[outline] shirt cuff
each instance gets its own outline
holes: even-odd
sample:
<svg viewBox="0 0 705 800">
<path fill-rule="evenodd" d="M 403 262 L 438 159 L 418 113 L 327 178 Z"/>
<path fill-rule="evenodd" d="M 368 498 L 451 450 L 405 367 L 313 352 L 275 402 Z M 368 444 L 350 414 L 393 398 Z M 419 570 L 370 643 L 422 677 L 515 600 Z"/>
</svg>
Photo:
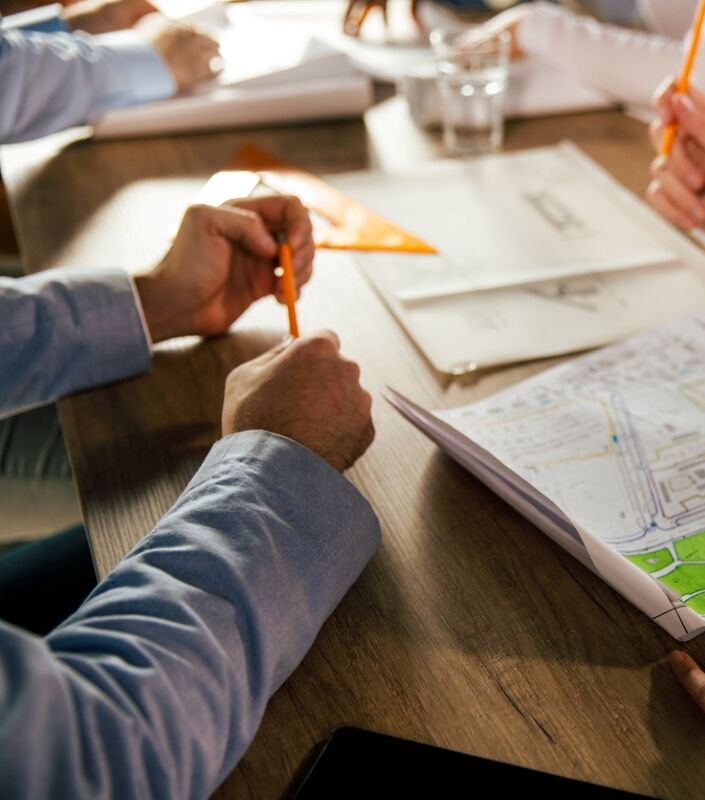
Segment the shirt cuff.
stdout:
<svg viewBox="0 0 705 800">
<path fill-rule="evenodd" d="M 136 31 L 124 30 L 90 37 L 98 44 L 109 48 L 119 60 L 119 68 L 125 81 L 129 104 L 138 104 L 167 98 L 176 93 L 177 86 L 168 67 L 157 51 Z"/>
<path fill-rule="evenodd" d="M 142 326 L 143 333 L 151 354 L 154 343 L 148 326 L 135 280 L 133 275 L 128 276 L 140 321 Z"/>
<path fill-rule="evenodd" d="M 232 487 L 234 482 L 241 481 L 241 490 L 248 482 L 247 474 L 255 477 L 257 503 L 265 505 L 277 520 L 282 520 L 278 536 L 272 526 L 270 533 L 278 538 L 280 550 L 289 565 L 290 575 L 298 574 L 297 584 L 308 587 L 310 606 L 320 613 L 317 626 L 327 617 L 359 575 L 378 547 L 381 534 L 378 520 L 368 501 L 345 477 L 320 456 L 288 437 L 262 430 L 249 430 L 227 436 L 215 443 L 201 466 L 182 495 L 180 503 L 188 504 L 193 497 L 203 495 L 205 489 L 218 485 Z M 286 608 L 272 610 L 272 618 L 286 619 Z M 245 501 L 243 494 L 238 501 L 241 508 Z"/>
<path fill-rule="evenodd" d="M 16 29 L 45 33 L 70 32 L 70 29 L 61 16 L 63 6 L 57 3 L 25 11 L 0 19 L 0 26 L 3 30 Z"/>
<path fill-rule="evenodd" d="M 36 293 L 44 299 L 46 304 L 44 310 L 36 312 L 35 326 L 41 332 L 50 327 L 53 336 L 66 343 L 73 342 L 74 346 L 70 363 L 66 364 L 57 383 L 55 394 L 60 397 L 86 387 L 110 383 L 148 372 L 151 365 L 150 339 L 146 337 L 140 315 L 140 306 L 135 297 L 131 279 L 127 272 L 119 268 L 91 269 L 59 268 L 44 271 L 19 279 L 22 289 L 30 294 Z"/>
</svg>

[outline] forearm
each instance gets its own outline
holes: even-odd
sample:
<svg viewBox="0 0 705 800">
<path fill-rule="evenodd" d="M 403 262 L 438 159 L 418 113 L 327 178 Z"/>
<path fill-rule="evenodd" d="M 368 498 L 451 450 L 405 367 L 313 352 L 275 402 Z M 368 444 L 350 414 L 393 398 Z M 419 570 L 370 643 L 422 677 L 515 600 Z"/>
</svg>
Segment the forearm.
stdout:
<svg viewBox="0 0 705 800">
<path fill-rule="evenodd" d="M 161 57 L 134 32 L 125 31 L 93 37 L 83 34 L 55 33 L 40 33 L 0 29 L 0 143 L 10 143 L 34 138 L 72 126 L 91 122 L 111 107 L 128 105 L 163 98 L 175 92 L 175 84 Z"/>
<path fill-rule="evenodd" d="M 528 10 L 518 29 L 518 45 L 526 54 L 536 56 L 589 85 L 601 90 L 618 101 L 630 105 L 649 106 L 653 93 L 665 77 L 678 73 L 682 57 L 682 42 L 656 35 L 603 24 L 590 17 L 578 16 L 567 10 L 544 3 L 537 3 Z"/>
<path fill-rule="evenodd" d="M 19 279 L 0 278 L 0 417 L 29 407 L 53 401 L 63 396 L 91 386 L 116 381 L 148 370 L 150 363 L 150 344 L 142 322 L 138 301 L 127 274 L 119 270 L 86 271 L 58 269 Z"/>
<path fill-rule="evenodd" d="M 300 662 L 327 616 L 357 577 L 378 545 L 379 530 L 373 512 L 353 487 L 320 458 L 290 441 L 261 431 L 231 436 L 217 444 L 190 485 L 151 535 L 112 572 L 75 615 L 42 643 L 11 630 L 2 631 L 0 686 L 0 795 L 19 796 L 19 787 L 32 786 L 29 797 L 140 797 L 199 798 L 209 796 L 241 757 L 255 733 L 269 697 Z M 13 686 L 13 698 L 1 694 Z"/>
</svg>

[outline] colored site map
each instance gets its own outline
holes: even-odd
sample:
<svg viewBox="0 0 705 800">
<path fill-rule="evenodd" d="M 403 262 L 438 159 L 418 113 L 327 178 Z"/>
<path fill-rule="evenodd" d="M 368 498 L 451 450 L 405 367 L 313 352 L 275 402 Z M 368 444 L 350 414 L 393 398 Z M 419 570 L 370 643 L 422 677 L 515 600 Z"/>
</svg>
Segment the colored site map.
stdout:
<svg viewBox="0 0 705 800">
<path fill-rule="evenodd" d="M 482 402 L 437 415 L 491 453 L 553 501 L 571 521 L 606 542 L 648 574 L 675 592 L 694 612 L 705 615 L 705 314 L 660 328 L 540 374 Z"/>
</svg>

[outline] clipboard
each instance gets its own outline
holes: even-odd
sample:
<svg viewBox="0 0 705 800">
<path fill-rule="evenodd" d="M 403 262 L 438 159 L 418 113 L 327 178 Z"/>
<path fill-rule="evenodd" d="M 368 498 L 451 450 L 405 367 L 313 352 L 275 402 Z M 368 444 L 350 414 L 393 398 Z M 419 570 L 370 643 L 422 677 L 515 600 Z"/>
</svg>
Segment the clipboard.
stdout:
<svg viewBox="0 0 705 800">
<path fill-rule="evenodd" d="M 306 207 L 318 216 L 319 224 L 314 224 L 314 240 L 317 247 L 327 249 L 435 254 L 435 248 L 396 225 L 379 216 L 312 174 L 286 163 L 253 144 L 246 144 L 237 151 L 229 163 L 211 178 L 196 198 L 197 202 L 219 205 L 230 198 L 249 196 L 259 184 L 277 193 L 297 195 Z"/>
<path fill-rule="evenodd" d="M 294 800 L 345 800 L 401 798 L 442 798 L 446 800 L 514 800 L 525 797 L 554 798 L 570 798 L 574 800 L 645 800 L 645 796 L 455 751 L 431 745 L 351 727 L 344 727 L 335 731 L 294 795 Z"/>
</svg>

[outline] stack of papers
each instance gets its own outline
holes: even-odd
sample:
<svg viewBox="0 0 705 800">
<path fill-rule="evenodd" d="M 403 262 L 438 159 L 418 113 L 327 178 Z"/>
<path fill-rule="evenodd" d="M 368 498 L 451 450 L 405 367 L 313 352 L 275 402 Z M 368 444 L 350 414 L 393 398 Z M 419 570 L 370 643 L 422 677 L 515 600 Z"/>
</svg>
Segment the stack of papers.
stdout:
<svg viewBox="0 0 705 800">
<path fill-rule="evenodd" d="M 480 367 L 554 355 L 599 346 L 705 307 L 705 255 L 570 143 L 557 146 L 475 159 L 467 162 L 437 162 L 406 172 L 383 174 L 370 172 L 331 176 L 327 179 L 343 192 L 436 248 L 437 255 L 406 253 L 355 253 L 350 255 L 432 364 L 441 372 L 458 374 Z"/>
<path fill-rule="evenodd" d="M 547 371 L 477 404 L 432 414 L 392 391 L 388 397 L 400 412 L 468 470 L 677 639 L 687 640 L 705 631 L 705 314 L 660 328 Z"/>
<path fill-rule="evenodd" d="M 95 138 L 135 136 L 227 127 L 241 127 L 318 119 L 326 119 L 361 115 L 372 102 L 372 87 L 370 78 L 359 71 L 345 54 L 303 28 L 291 25 L 285 20 L 261 16 L 252 8 L 216 3 L 184 18 L 218 39 L 223 63 L 222 73 L 214 80 L 187 93 L 162 101 L 108 111 L 92 125 Z"/>
</svg>

